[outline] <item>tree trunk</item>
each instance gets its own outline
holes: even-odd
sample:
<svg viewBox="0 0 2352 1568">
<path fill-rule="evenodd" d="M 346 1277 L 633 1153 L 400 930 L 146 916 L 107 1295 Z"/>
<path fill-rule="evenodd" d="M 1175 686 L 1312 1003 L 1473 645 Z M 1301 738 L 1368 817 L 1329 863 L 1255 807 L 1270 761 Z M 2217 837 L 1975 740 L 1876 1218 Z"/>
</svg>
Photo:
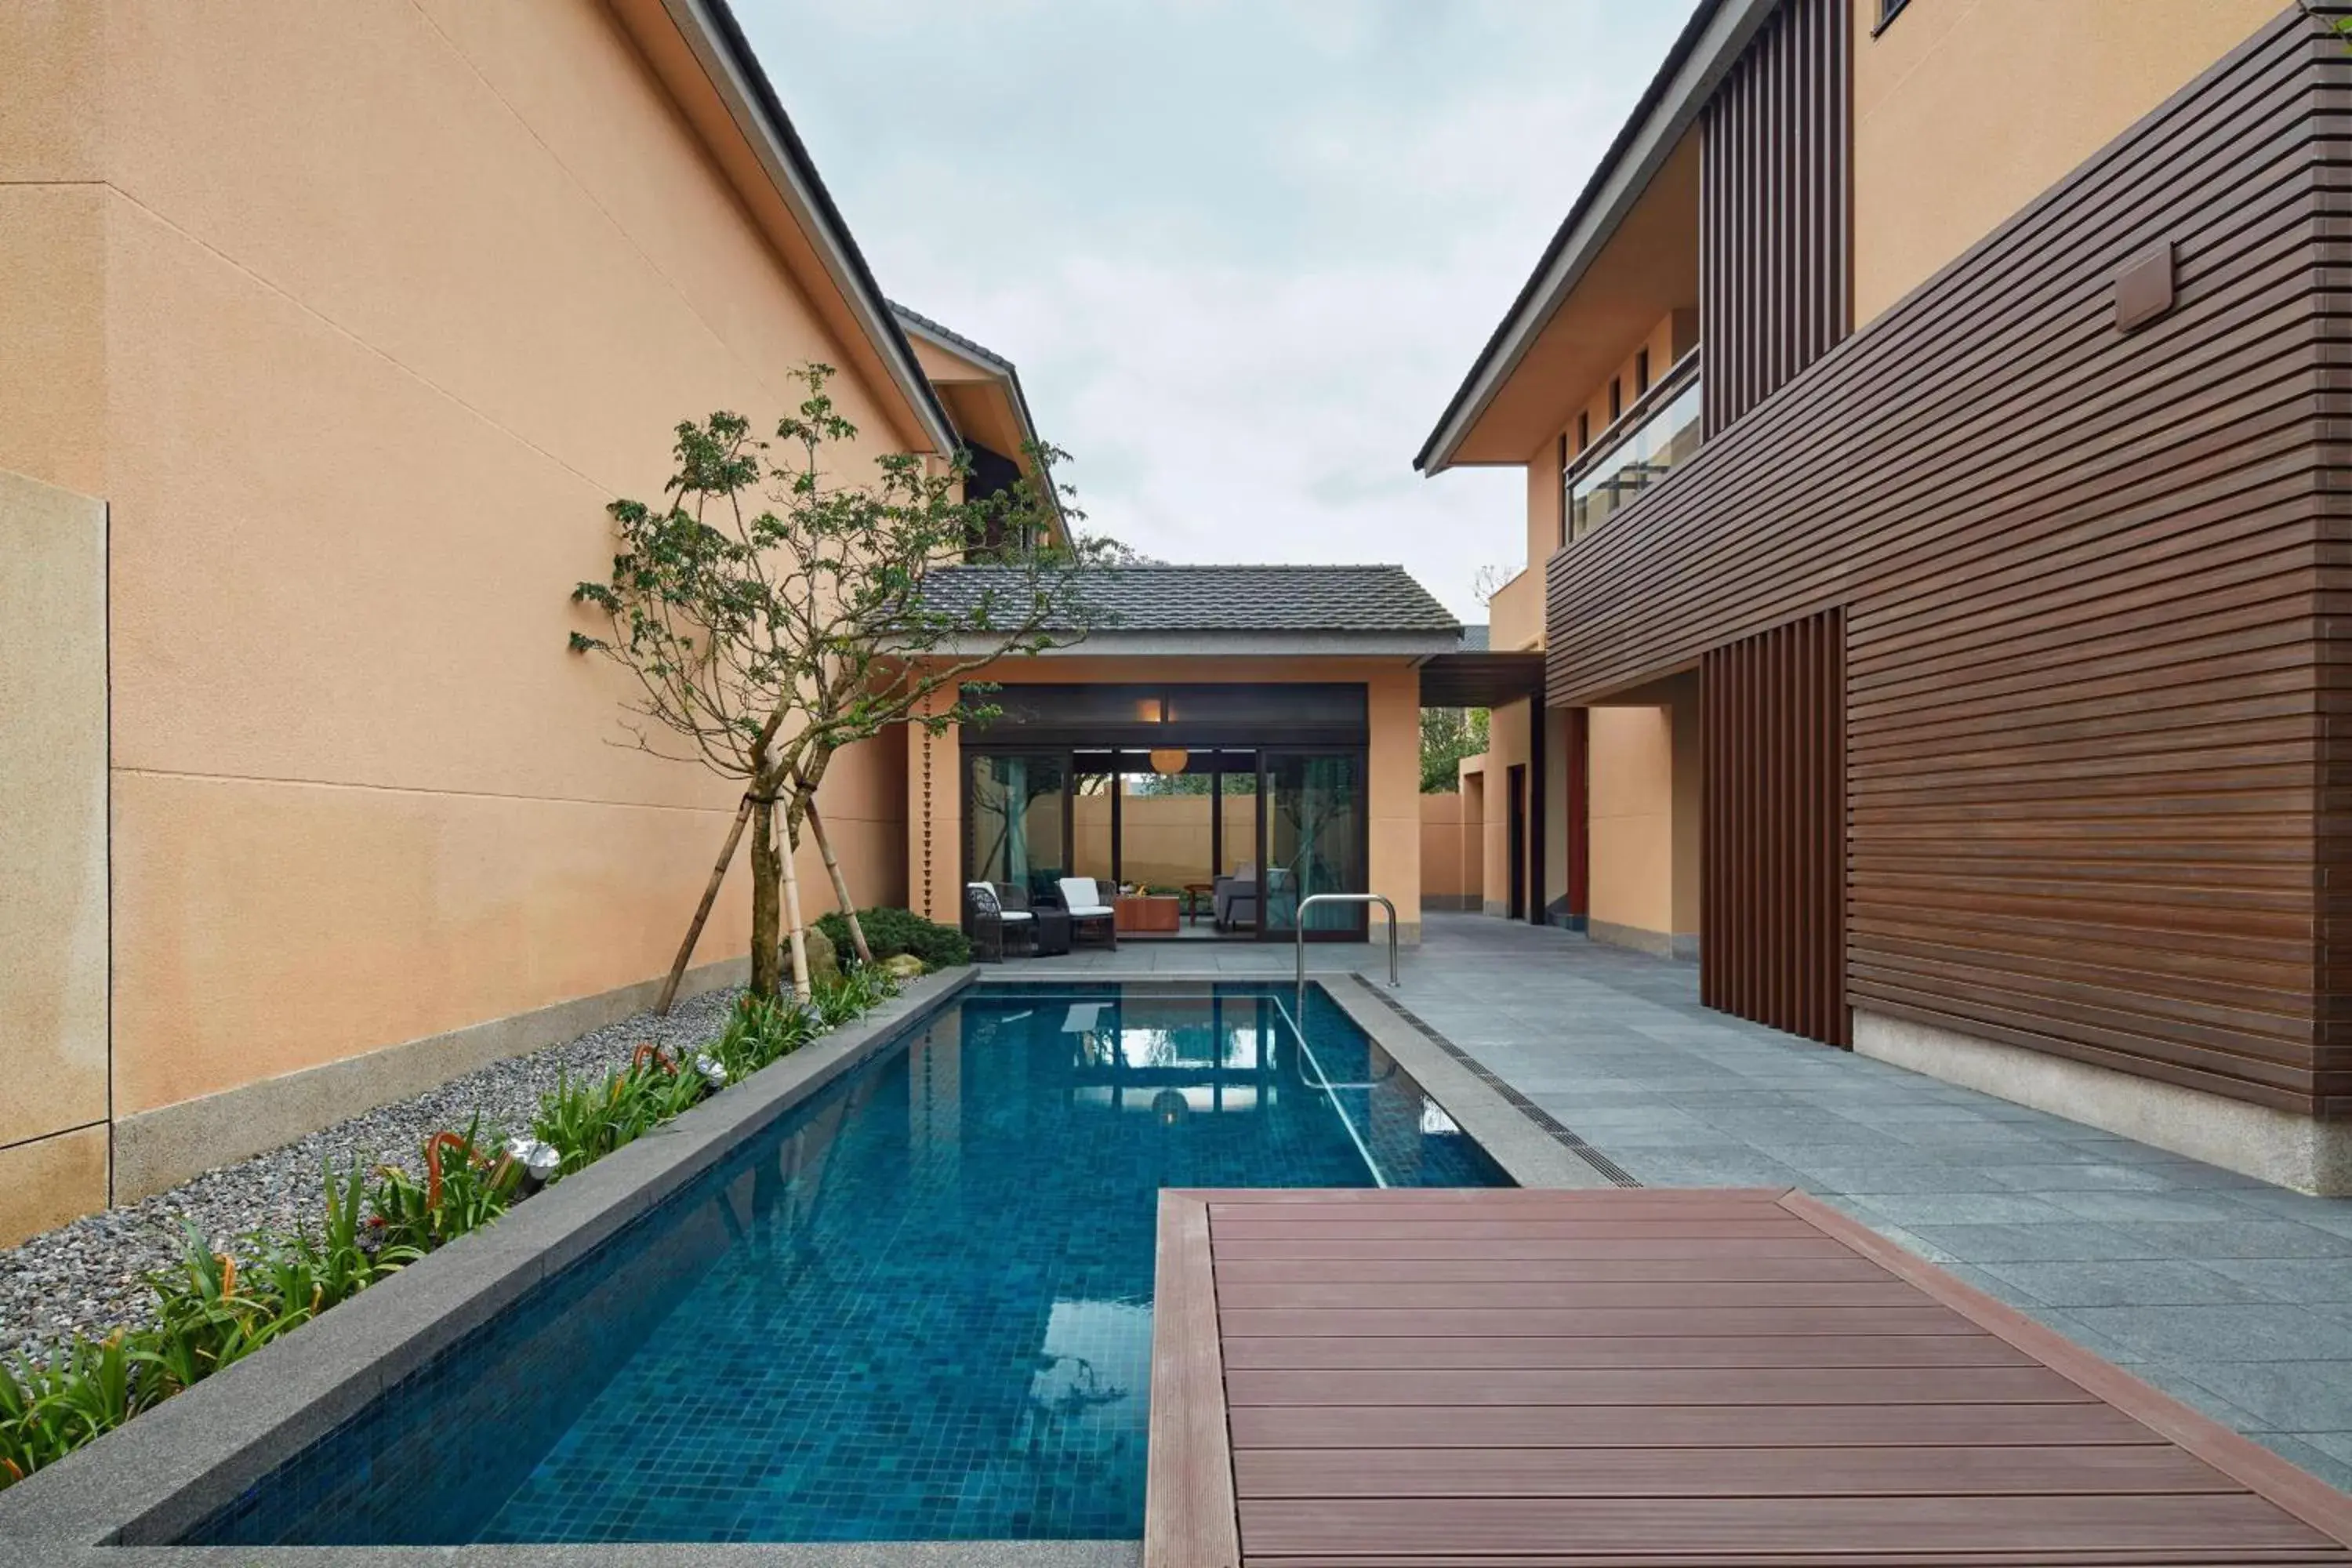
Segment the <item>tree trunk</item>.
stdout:
<svg viewBox="0 0 2352 1568">
<path fill-rule="evenodd" d="M 793 826 L 789 812 L 786 817 L 783 849 L 781 858 L 782 882 L 790 944 L 793 986 L 796 996 L 804 1002 L 814 995 L 808 964 L 796 870 Z"/>
<path fill-rule="evenodd" d="M 752 802 L 747 794 L 740 805 L 660 994 L 656 1012 L 665 1016 L 670 1012 L 682 979 L 725 878 L 752 810 Z"/>
<path fill-rule="evenodd" d="M 780 931 L 779 880 L 782 866 L 789 863 L 788 857 L 779 856 L 776 841 L 776 804 L 772 795 L 752 800 L 753 839 L 751 862 L 752 879 L 751 994 L 771 1000 L 780 995 Z"/>
<path fill-rule="evenodd" d="M 856 958 L 861 965 L 873 963 L 872 955 L 856 912 L 856 906 L 824 829 L 813 793 L 805 803 L 806 818 L 832 884 L 834 892 L 849 931 Z"/>
</svg>

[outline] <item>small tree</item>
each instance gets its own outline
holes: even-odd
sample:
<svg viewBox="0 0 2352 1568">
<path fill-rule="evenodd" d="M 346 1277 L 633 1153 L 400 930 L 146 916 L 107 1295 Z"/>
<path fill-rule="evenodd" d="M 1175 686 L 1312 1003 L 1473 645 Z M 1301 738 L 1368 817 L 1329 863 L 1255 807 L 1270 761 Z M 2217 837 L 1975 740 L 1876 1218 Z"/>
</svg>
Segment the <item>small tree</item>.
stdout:
<svg viewBox="0 0 2352 1568">
<path fill-rule="evenodd" d="M 856 431 L 824 392 L 832 368 L 812 363 L 794 372 L 807 396 L 776 428 L 774 447 L 732 412 L 677 426 L 676 466 L 661 509 L 625 498 L 607 506 L 622 543 L 607 582 L 578 584 L 572 598 L 604 614 L 608 635 L 571 634 L 572 648 L 614 658 L 637 679 L 627 742 L 653 754 L 696 762 L 744 785 L 742 805 L 672 972 L 673 992 L 748 818 L 752 829 L 752 992 L 772 997 L 781 990 L 781 945 L 789 940 L 795 989 L 806 996 L 810 984 L 793 856 L 804 824 L 816 831 L 837 898 L 855 921 L 855 902 L 816 814 L 815 795 L 839 750 L 911 721 L 936 732 L 995 715 L 974 676 L 997 659 L 1078 641 L 1094 619 L 1085 591 L 1090 568 L 1118 553 L 1107 542 L 1073 539 L 1044 482 L 1026 479 L 998 495 L 964 499 L 965 457 L 934 471 L 920 456 L 893 452 L 874 459 L 871 480 L 845 479 Z M 944 605 L 926 594 L 927 579 L 986 539 L 1008 542 L 978 590 Z M 1062 453 L 1032 448 L 1030 467 L 1041 477 Z M 942 690 L 954 700 L 929 712 Z"/>
<path fill-rule="evenodd" d="M 1458 789 L 1458 764 L 1465 758 L 1484 752 L 1488 747 L 1489 716 L 1487 709 L 1431 709 L 1421 711 L 1422 794 L 1451 793 Z"/>
</svg>

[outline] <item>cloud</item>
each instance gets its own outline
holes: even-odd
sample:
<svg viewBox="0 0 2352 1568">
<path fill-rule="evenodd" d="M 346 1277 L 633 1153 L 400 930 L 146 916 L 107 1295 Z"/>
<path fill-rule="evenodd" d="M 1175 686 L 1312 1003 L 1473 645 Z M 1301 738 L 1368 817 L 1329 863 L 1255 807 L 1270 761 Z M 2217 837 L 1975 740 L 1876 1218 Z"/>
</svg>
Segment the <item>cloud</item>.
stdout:
<svg viewBox="0 0 2352 1568">
<path fill-rule="evenodd" d="M 1476 618 L 1475 570 L 1524 556 L 1525 478 L 1519 469 L 1459 471 L 1423 480 L 1409 462 L 1664 51 L 1685 8 L 1570 0 L 1473 5 L 1024 0 L 1018 5 L 876 4 L 836 8 L 794 0 L 738 0 L 746 27 L 887 291 L 1016 361 L 1045 434 L 1076 455 L 1073 474 L 1095 525 L 1150 554 L 1178 561 L 1401 561 L 1459 614 Z"/>
</svg>

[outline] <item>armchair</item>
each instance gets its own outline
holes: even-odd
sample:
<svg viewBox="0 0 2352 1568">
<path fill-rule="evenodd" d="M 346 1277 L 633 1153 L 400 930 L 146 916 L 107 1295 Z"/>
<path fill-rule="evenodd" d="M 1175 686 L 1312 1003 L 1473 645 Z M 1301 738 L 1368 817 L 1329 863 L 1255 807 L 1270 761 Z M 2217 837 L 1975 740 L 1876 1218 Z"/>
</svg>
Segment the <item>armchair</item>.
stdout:
<svg viewBox="0 0 2352 1568">
<path fill-rule="evenodd" d="M 1072 942 L 1089 936 L 1099 939 L 1111 949 L 1117 949 L 1117 931 L 1114 910 L 1098 891 L 1097 882 L 1091 878 L 1064 878 L 1057 883 L 1062 906 L 1069 921 Z"/>
<path fill-rule="evenodd" d="M 1019 956 L 1034 951 L 1036 929 L 1035 916 L 1027 910 L 1005 910 L 993 885 L 984 880 L 967 883 L 963 906 L 963 931 L 971 942 L 975 963 L 1002 963 L 1007 955 Z"/>
<path fill-rule="evenodd" d="M 1214 928 L 1221 931 L 1233 930 L 1241 925 L 1255 926 L 1258 922 L 1258 889 L 1257 870 L 1255 864 L 1244 864 L 1234 875 L 1215 877 L 1213 885 L 1213 912 Z"/>
</svg>

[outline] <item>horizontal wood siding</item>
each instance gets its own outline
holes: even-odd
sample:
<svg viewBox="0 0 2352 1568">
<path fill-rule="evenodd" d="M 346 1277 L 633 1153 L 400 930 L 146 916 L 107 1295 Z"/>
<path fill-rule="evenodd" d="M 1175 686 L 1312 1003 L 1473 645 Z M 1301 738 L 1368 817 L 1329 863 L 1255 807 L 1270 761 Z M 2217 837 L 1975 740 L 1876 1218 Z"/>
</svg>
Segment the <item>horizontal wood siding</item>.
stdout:
<svg viewBox="0 0 2352 1568">
<path fill-rule="evenodd" d="M 1701 331 L 1707 358 L 1702 401 L 1705 431 L 1720 431 L 1825 353 L 1851 331 L 1850 157 L 1851 27 L 1848 0 L 1784 0 L 1751 41 L 1704 111 L 1702 163 Z"/>
<path fill-rule="evenodd" d="M 1703 805 L 1700 990 L 1706 1005 L 1803 1037 L 1843 1047 L 1851 1042 L 1843 978 L 1845 817 L 1842 617 L 1833 610 L 1707 653 L 1702 670 Z"/>
<path fill-rule="evenodd" d="M 2337 1042 L 2345 977 L 2323 924 L 2341 908 L 2344 683 L 2333 637 L 2347 591 L 2337 426 L 2344 353 L 2328 262 L 2340 259 L 2347 65 L 2343 47 L 2290 11 L 1866 331 L 1851 337 L 1706 447 L 1686 469 L 1549 563 L 1549 700 L 1570 706 L 1654 678 L 1772 626 L 1844 607 L 1850 809 L 1847 987 L 1853 1005 L 2296 1111 L 2335 1112 L 2352 1098 L 2352 1068 Z M 2114 325 L 2113 279 L 2126 262 L 2169 240 L 2177 257 L 2178 304 L 2130 334 Z"/>
</svg>

